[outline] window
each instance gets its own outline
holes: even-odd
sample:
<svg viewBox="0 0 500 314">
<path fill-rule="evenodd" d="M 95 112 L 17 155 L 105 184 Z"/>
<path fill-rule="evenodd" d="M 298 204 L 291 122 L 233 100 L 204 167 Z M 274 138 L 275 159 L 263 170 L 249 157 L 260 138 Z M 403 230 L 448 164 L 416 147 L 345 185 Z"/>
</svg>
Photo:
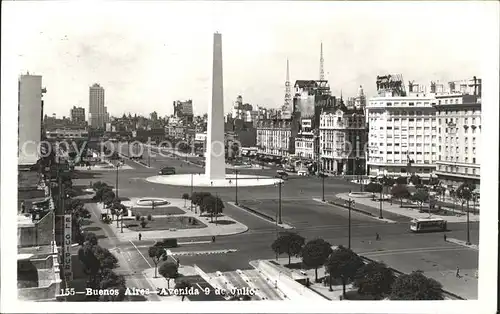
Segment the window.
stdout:
<svg viewBox="0 0 500 314">
<path fill-rule="evenodd" d="M 472 159 L 472 163 L 475 164 L 476 164 L 476 159 L 474 156 Z"/>
<path fill-rule="evenodd" d="M 387 154 L 392 154 L 392 151 L 387 151 Z"/>
<path fill-rule="evenodd" d="M 475 124 L 475 118 L 472 118 L 472 124 Z"/>
<path fill-rule="evenodd" d="M 414 102 L 409 102 L 409 106 L 414 106 Z"/>
<path fill-rule="evenodd" d="M 468 118 L 464 118 L 464 123 L 467 124 L 468 124 Z"/>
<path fill-rule="evenodd" d="M 476 169 L 474 167 L 472 170 L 473 175 L 474 174 L 476 174 Z"/>
<path fill-rule="evenodd" d="M 409 118 L 411 119 L 408 119 L 409 122 L 414 122 L 414 118 Z"/>
<path fill-rule="evenodd" d="M 387 143 L 387 146 L 392 146 L 392 143 Z"/>
<path fill-rule="evenodd" d="M 388 125 L 387 130 L 392 130 L 392 128 L 393 127 L 389 126 Z"/>
<path fill-rule="evenodd" d="M 465 163 L 468 163 L 468 157 L 465 157 Z"/>
<path fill-rule="evenodd" d="M 395 146 L 400 146 L 400 143 L 395 143 Z"/>
</svg>

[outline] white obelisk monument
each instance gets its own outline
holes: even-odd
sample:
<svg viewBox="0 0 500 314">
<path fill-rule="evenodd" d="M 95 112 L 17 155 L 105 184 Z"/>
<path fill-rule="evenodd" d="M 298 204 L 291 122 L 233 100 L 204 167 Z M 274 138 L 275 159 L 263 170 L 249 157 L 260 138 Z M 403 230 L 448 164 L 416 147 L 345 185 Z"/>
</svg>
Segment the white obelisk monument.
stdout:
<svg viewBox="0 0 500 314">
<path fill-rule="evenodd" d="M 223 77 L 222 56 L 222 45 L 221 34 L 217 33 L 214 34 L 212 80 L 212 91 L 211 102 L 209 102 L 207 132 L 207 140 L 206 161 L 205 165 L 206 169 L 206 180 L 214 181 L 215 180 L 225 180 L 225 156 L 224 133 Z"/>
</svg>

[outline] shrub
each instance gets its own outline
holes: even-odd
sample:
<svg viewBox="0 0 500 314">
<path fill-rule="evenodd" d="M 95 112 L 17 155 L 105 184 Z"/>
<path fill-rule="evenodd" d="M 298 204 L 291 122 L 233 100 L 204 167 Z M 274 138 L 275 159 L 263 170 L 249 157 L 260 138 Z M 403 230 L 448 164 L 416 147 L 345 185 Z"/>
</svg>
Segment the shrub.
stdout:
<svg viewBox="0 0 500 314">
<path fill-rule="evenodd" d="M 141 222 L 143 222 L 147 219 L 144 217 L 142 217 L 140 218 Z"/>
<path fill-rule="evenodd" d="M 139 214 L 136 214 L 135 217 L 136 221 L 139 221 L 141 217 Z"/>
<path fill-rule="evenodd" d="M 153 220 L 152 219 L 152 215 L 150 214 L 148 214 L 147 219 L 149 221 Z"/>
<path fill-rule="evenodd" d="M 144 221 L 140 221 L 142 222 L 140 223 L 142 228 L 145 228 L 147 225 L 148 224 L 147 221 L 143 220 Z"/>
</svg>

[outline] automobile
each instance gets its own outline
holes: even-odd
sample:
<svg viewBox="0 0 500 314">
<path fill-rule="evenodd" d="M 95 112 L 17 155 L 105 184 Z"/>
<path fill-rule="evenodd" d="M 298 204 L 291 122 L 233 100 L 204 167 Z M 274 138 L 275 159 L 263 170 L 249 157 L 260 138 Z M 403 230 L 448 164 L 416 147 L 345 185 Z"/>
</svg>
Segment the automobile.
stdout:
<svg viewBox="0 0 500 314">
<path fill-rule="evenodd" d="M 286 171 L 278 170 L 276 176 L 274 177 L 279 178 L 285 180 L 289 179 L 288 178 L 288 173 L 284 172 Z"/>
<path fill-rule="evenodd" d="M 175 168 L 173 167 L 166 167 L 162 168 L 159 172 L 160 175 L 169 175 L 177 173 L 175 172 Z"/>
<path fill-rule="evenodd" d="M 296 173 L 300 176 L 307 176 L 308 174 L 309 173 L 305 170 L 300 170 Z"/>
</svg>

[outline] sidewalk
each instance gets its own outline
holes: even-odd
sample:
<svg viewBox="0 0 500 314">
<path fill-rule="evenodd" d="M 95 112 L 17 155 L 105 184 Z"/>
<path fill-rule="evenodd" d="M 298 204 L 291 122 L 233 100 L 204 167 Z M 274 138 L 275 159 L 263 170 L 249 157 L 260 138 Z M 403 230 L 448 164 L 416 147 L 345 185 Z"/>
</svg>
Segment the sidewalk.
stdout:
<svg viewBox="0 0 500 314">
<path fill-rule="evenodd" d="M 408 217 L 413 219 L 415 218 L 420 219 L 429 218 L 429 213 L 425 212 L 419 212 L 419 209 L 409 208 L 401 208 L 398 202 L 393 202 L 392 206 L 389 202 L 383 202 L 383 210 L 386 212 L 390 212 L 399 215 Z M 376 210 L 378 213 L 379 207 L 379 202 L 375 202 L 370 199 L 372 198 L 362 197 L 357 197 L 349 196 L 349 193 L 340 193 L 335 196 L 343 200 L 351 199 L 355 200 L 355 206 L 363 205 L 363 206 L 372 211 Z M 448 216 L 431 213 L 430 217 L 435 218 L 441 218 L 445 220 L 450 223 L 455 223 L 459 222 L 462 223 L 467 221 L 466 215 L 460 216 Z M 479 215 L 474 215 L 470 212 L 469 219 L 471 222 L 475 222 L 479 221 Z"/>
<path fill-rule="evenodd" d="M 188 210 L 184 214 L 174 215 L 170 215 L 167 217 L 178 217 L 182 216 L 187 217 L 193 217 L 206 225 L 206 227 L 200 228 L 193 228 L 172 230 L 138 231 L 134 231 L 129 229 L 124 226 L 122 234 L 121 229 L 121 221 L 116 227 L 116 220 L 113 220 L 109 226 L 119 240 L 124 241 L 134 240 L 138 239 L 138 235 L 140 232 L 142 236 L 142 240 L 147 240 L 169 238 L 182 238 L 203 237 L 207 237 L 239 234 L 247 231 L 248 227 L 228 216 L 222 215 L 216 219 L 221 220 L 231 221 L 235 223 L 225 225 L 212 223 L 210 217 L 205 217 Z M 170 206 L 184 208 L 184 199 L 165 199 L 170 202 Z"/>
<path fill-rule="evenodd" d="M 274 218 L 260 211 L 254 209 L 247 206 L 236 205 L 234 202 L 229 202 L 227 203 L 231 205 L 254 216 L 274 225 L 287 230 L 290 229 L 295 229 L 294 227 L 288 224 L 284 223 L 278 224 Z"/>
</svg>

